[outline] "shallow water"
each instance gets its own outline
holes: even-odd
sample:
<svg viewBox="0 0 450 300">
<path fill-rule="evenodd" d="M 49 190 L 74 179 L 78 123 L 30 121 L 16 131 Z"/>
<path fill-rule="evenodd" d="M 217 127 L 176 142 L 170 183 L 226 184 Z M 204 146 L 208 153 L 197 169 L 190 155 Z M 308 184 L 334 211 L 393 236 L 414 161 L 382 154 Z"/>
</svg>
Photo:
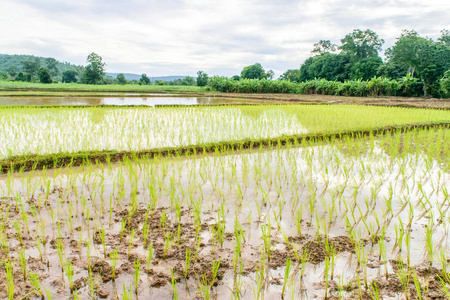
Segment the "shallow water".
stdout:
<svg viewBox="0 0 450 300">
<path fill-rule="evenodd" d="M 95 106 L 99 105 L 114 106 L 153 106 L 176 105 L 205 105 L 224 104 L 224 99 L 209 97 L 184 97 L 168 94 L 153 94 L 146 97 L 0 97 L 0 105 L 8 106 L 13 105 L 34 105 L 39 106 L 43 105 L 58 106 L 58 105 L 65 106 L 69 105 L 80 106 Z M 231 104 L 238 102 L 239 101 L 227 100 Z"/>
<path fill-rule="evenodd" d="M 281 264 L 274 264 L 274 260 L 266 262 L 263 292 L 266 299 L 280 299 L 288 245 L 282 236 L 298 237 L 294 212 L 302 210 L 302 233 L 307 243 L 296 241 L 291 246 L 303 248 L 319 236 L 331 238 L 348 237 L 345 217 L 354 225 L 352 231 L 357 242 L 366 240 L 377 226 L 386 229 L 385 241 L 387 259 L 410 258 L 410 264 L 418 269 L 428 264 L 426 247 L 425 226 L 433 225 L 432 242 L 437 253 L 448 249 L 449 198 L 446 193 L 450 182 L 450 175 L 436 160 L 420 153 L 390 156 L 389 151 L 376 143 L 371 146 L 356 141 L 303 148 L 278 149 L 270 151 L 252 151 L 228 155 L 216 154 L 189 159 L 183 157 L 120 163 L 112 166 L 76 168 L 43 172 L 25 173 L 19 176 L 0 175 L 0 188 L 3 206 L 8 203 L 20 210 L 29 211 L 30 206 L 42 207 L 36 218 L 30 214 L 30 228 L 33 235 L 46 235 L 50 241 L 58 235 L 57 222 L 61 227 L 67 258 L 78 260 L 76 242 L 81 239 L 81 263 L 74 262 L 76 273 L 74 279 L 87 277 L 85 265 L 88 249 L 85 242 L 93 243 L 93 233 L 98 228 L 106 228 L 106 253 L 117 247 L 121 251 L 118 267 L 129 265 L 127 257 L 130 232 L 125 233 L 123 242 L 119 243 L 120 221 L 125 219 L 133 198 L 139 201 L 138 207 L 146 210 L 147 205 L 154 205 L 158 212 L 151 218 L 158 227 L 164 209 L 167 215 L 167 226 L 176 225 L 176 204 L 182 205 L 183 240 L 193 249 L 191 234 L 195 208 L 199 203 L 201 223 L 206 226 L 199 233 L 203 244 L 197 256 L 209 263 L 213 257 L 229 264 L 217 286 L 211 289 L 212 299 L 230 299 L 236 279 L 233 275 L 232 261 L 237 241 L 233 234 L 236 230 L 235 219 L 243 227 L 242 258 L 244 265 L 240 295 L 245 299 L 256 298 L 258 289 L 256 282 L 263 248 L 261 226 L 270 226 L 274 259 L 281 257 Z M 379 245 L 368 243 L 361 244 L 368 266 L 359 270 L 355 251 L 344 250 L 337 254 L 334 278 L 342 277 L 344 284 L 355 284 L 356 278 L 366 271 L 369 281 L 382 278 L 386 268 L 393 278 L 399 277 L 394 271 L 395 263 L 378 259 L 380 251 Z M 319 258 L 302 266 L 296 260 L 291 272 L 285 298 L 300 299 L 323 298 L 324 257 Z M 142 269 L 139 296 L 172 299 L 172 289 L 169 276 L 171 268 L 182 269 L 185 260 L 172 257 L 168 259 L 154 256 L 153 273 L 147 276 Z M 47 243 L 44 259 L 50 260 L 50 269 L 41 274 L 52 274 L 41 281 L 45 287 L 61 297 L 69 295 L 66 278 L 60 270 L 58 252 Z M 134 291 L 133 270 L 132 266 L 130 271 L 123 271 L 116 280 L 103 282 L 99 285 L 108 291 L 110 300 L 123 294 L 123 284 Z M 202 273 L 209 271 L 207 262 L 198 273 L 185 280 L 182 276 L 176 285 L 180 298 L 196 298 Z M 225 232 L 232 234 L 221 246 L 213 242 L 212 225 L 219 223 L 221 206 L 223 204 Z M 142 246 L 143 217 L 137 219 L 135 242 L 131 250 L 145 264 L 146 250 Z M 395 244 L 398 227 L 403 226 L 410 235 L 411 249 L 407 251 L 406 238 L 400 251 Z M 7 229 L 11 253 L 15 258 L 20 248 L 12 227 Z M 39 258 L 32 237 L 26 245 L 26 254 L 35 259 Z M 102 257 L 102 245 L 94 242 L 90 249 L 90 256 Z M 164 237 L 152 235 L 155 249 L 162 250 Z M 170 254 L 184 256 L 185 247 L 178 249 L 176 244 L 170 248 Z M 109 200 L 113 200 L 112 226 L 108 225 Z M 8 217 L 9 223 L 20 219 L 21 215 L 12 210 Z M 69 218 L 73 218 L 73 227 L 82 226 L 82 230 L 70 233 Z M 83 297 L 89 297 L 89 286 L 84 286 L 78 290 Z M 161 287 L 152 287 L 159 275 L 166 283 Z M 89 221 L 79 213 L 87 211 L 88 207 L 92 217 Z M 64 278 L 65 285 L 51 284 L 56 278 Z M 44 232 L 38 227 L 46 220 Z M 391 197 L 392 211 L 386 206 Z M 440 266 L 436 258 L 433 266 Z M 394 297 L 402 297 L 399 291 Z M 392 297 L 386 294 L 384 300 Z"/>
</svg>

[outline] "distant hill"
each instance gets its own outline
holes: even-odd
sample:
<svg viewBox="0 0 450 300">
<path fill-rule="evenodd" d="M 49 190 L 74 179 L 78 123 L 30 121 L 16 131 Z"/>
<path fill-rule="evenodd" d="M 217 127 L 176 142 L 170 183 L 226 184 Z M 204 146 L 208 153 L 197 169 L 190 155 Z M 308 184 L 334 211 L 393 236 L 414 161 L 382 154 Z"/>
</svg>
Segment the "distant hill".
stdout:
<svg viewBox="0 0 450 300">
<path fill-rule="evenodd" d="M 32 55 L 16 55 L 0 54 L 0 71 L 8 71 L 8 67 L 15 66 L 18 72 L 23 71 L 22 61 L 34 61 L 36 58 L 39 59 L 41 67 L 47 67 L 47 59 L 53 59 L 48 57 L 40 57 Z M 61 62 L 56 60 L 56 66 L 58 70 L 58 75 L 54 76 L 54 80 L 61 81 L 62 77 L 62 73 L 67 70 L 75 70 L 80 73 L 83 67 L 78 65 L 71 64 L 68 62 Z"/>
<path fill-rule="evenodd" d="M 11 66 L 15 66 L 18 73 L 23 71 L 23 61 L 34 61 L 39 58 L 41 68 L 42 67 L 48 67 L 48 59 L 52 60 L 53 58 L 46 57 L 42 57 L 31 55 L 16 55 L 0 54 L 0 71 L 5 71 L 6 73 Z M 62 80 L 62 73 L 67 70 L 76 70 L 80 79 L 84 67 L 80 65 L 75 65 L 68 62 L 63 62 L 55 60 L 58 71 L 57 75 L 53 77 L 53 80 L 60 81 Z M 147 75 L 151 80 L 153 82 L 160 80 L 168 82 L 171 82 L 179 79 L 183 79 L 188 76 L 163 76 L 151 77 L 148 73 Z M 126 80 L 139 80 L 142 74 L 124 73 Z M 107 72 L 106 75 L 111 77 L 116 78 L 119 73 L 113 73 Z"/>
<path fill-rule="evenodd" d="M 168 82 L 174 81 L 180 79 L 182 80 L 183 79 L 188 76 L 163 76 L 151 77 L 148 73 L 147 75 L 153 83 L 154 82 L 158 80 L 160 80 Z M 129 80 L 138 80 L 140 79 L 142 74 L 124 73 L 123 73 L 126 79 Z M 119 73 L 111 73 L 107 72 L 106 75 L 111 77 L 116 78 Z"/>
</svg>

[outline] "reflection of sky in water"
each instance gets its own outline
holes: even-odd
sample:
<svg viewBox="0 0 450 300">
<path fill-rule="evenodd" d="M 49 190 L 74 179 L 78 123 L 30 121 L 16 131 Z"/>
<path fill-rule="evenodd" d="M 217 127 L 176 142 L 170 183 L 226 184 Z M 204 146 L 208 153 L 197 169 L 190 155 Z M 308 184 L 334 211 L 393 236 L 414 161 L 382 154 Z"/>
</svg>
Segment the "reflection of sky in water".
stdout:
<svg viewBox="0 0 450 300">
<path fill-rule="evenodd" d="M 155 94 L 148 97 L 28 97 L 30 98 L 22 97 L 4 97 L 0 98 L 0 105 L 72 105 L 89 106 L 100 105 L 123 106 L 136 106 L 141 105 L 145 106 L 166 105 L 192 105 L 222 103 L 220 101 L 213 98 L 205 97 L 155 97 Z"/>
<path fill-rule="evenodd" d="M 236 218 L 243 225 L 249 220 L 266 222 L 269 216 L 275 226 L 275 213 L 280 213 L 279 228 L 271 232 L 276 249 L 284 249 L 282 231 L 289 236 L 297 235 L 294 213 L 301 209 L 303 220 L 309 223 L 302 226 L 303 233 L 314 237 L 317 232 L 331 236 L 347 236 L 346 217 L 353 226 L 355 237 L 359 240 L 368 238 L 370 230 L 375 231 L 379 227 L 386 231 L 384 243 L 388 260 L 399 258 L 395 245 L 396 230 L 401 224 L 411 236 L 410 260 L 414 267 L 426 261 L 425 246 L 425 226 L 433 223 L 434 229 L 432 238 L 437 254 L 441 249 L 448 250 L 448 215 L 444 189 L 450 178 L 450 174 L 442 170 L 437 162 L 429 157 L 418 154 L 390 156 L 385 149 L 375 143 L 374 147 L 360 147 L 361 151 L 348 151 L 348 148 L 361 146 L 359 139 L 330 145 L 268 151 L 253 151 L 243 154 L 204 156 L 194 159 L 169 159 L 156 162 L 141 161 L 142 165 L 132 164 L 124 169 L 123 164 L 102 170 L 89 168 L 88 173 L 74 173 L 77 169 L 61 170 L 56 177 L 33 177 L 26 173 L 12 182 L 12 192 L 8 194 L 7 175 L 0 175 L 0 196 L 19 195 L 33 186 L 41 186 L 43 194 L 47 182 L 68 191 L 73 188 L 72 183 L 78 184 L 78 191 L 88 196 L 91 190 L 83 188 L 88 184 L 98 190 L 106 183 L 104 198 L 109 199 L 114 192 L 114 187 L 125 183 L 127 194 L 131 193 L 132 181 L 137 180 L 136 185 L 141 195 L 147 195 L 147 183 L 150 177 L 156 186 L 157 208 L 170 202 L 171 197 L 176 197 L 187 207 L 192 199 L 204 199 L 202 210 L 204 220 L 214 215 L 211 211 L 220 206 L 226 194 L 225 224 L 227 232 L 233 232 Z M 356 255 L 344 251 L 337 254 L 336 275 L 344 278 L 346 282 L 351 282 L 359 268 Z M 318 293 L 318 289 L 312 284 L 323 281 L 324 263 L 316 265 L 307 264 L 304 284 L 309 293 Z M 260 249 L 262 243 L 261 230 L 259 225 L 246 227 L 246 244 Z M 384 273 L 384 265 L 373 264 L 365 270 L 370 281 Z M 373 263 L 378 261 L 378 244 L 372 246 L 368 241 L 363 247 Z M 223 285 L 233 285 L 232 278 L 225 276 Z M 270 270 L 279 277 L 282 278 L 284 270 Z M 386 204 L 392 198 L 393 217 Z M 145 208 L 150 198 L 144 196 L 142 200 Z M 407 253 L 404 247 L 401 255 L 405 262 Z M 120 224 L 116 223 L 113 232 L 118 233 Z M 250 247 L 245 247 L 243 253 L 248 255 Z M 174 187 L 172 196 L 166 192 Z M 173 211 L 167 209 L 169 216 L 173 216 Z M 134 174 L 140 174 L 139 179 L 135 179 Z M 389 273 L 394 273 L 389 263 Z M 329 226 L 318 225 L 318 221 Z M 192 190 L 191 198 L 186 195 Z M 298 243 L 293 243 L 298 250 Z"/>
</svg>

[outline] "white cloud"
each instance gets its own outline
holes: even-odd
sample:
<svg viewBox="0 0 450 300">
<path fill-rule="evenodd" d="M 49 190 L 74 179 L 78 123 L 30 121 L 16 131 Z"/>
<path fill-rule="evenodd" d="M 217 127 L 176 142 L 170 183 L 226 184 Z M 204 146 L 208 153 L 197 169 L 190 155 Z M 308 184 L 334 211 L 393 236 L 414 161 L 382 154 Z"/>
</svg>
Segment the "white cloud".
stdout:
<svg viewBox="0 0 450 300">
<path fill-rule="evenodd" d="M 309 56 L 313 44 L 321 39 L 329 39 L 336 43 L 355 28 L 371 28 L 387 41 L 384 49 L 392 45 L 403 29 L 416 29 L 420 34 L 437 38 L 442 28 L 449 28 L 450 3 L 446 1 L 434 1 L 430 4 L 423 1 L 377 0 L 346 1 L 342 0 L 277 0 L 239 0 L 184 0 L 149 1 L 141 0 L 124 1 L 114 0 L 43 1 L 25 0 L 2 0 L 0 7 L 0 26 L 5 29 L 0 37 L 0 53 L 48 56 L 78 64 L 84 64 L 87 54 L 94 51 L 103 56 L 110 72 L 130 72 L 163 75 L 179 74 L 194 75 L 197 70 L 203 70 L 210 74 L 229 75 L 238 74 L 244 66 L 259 62 L 267 69 L 273 69 L 278 75 L 289 68 L 296 68 Z"/>
</svg>

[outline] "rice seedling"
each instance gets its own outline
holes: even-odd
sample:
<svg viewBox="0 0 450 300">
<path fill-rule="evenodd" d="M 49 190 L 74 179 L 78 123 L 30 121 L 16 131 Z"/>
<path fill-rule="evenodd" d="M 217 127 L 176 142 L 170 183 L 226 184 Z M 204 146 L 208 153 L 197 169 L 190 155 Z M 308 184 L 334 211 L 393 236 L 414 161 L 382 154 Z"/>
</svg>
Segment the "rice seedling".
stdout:
<svg viewBox="0 0 450 300">
<path fill-rule="evenodd" d="M 127 287 L 129 288 L 126 287 L 125 283 L 123 283 L 123 287 L 122 298 L 124 300 L 133 300 L 133 295 L 132 291 L 131 284 Z"/>
<path fill-rule="evenodd" d="M 116 278 L 116 268 L 119 257 L 118 250 L 116 247 L 111 253 L 110 251 L 110 262 L 111 266 L 112 280 L 114 281 Z M 149 262 L 148 265 L 149 267 Z"/>
<path fill-rule="evenodd" d="M 72 273 L 67 258 L 75 255 L 87 268 L 87 288 L 73 293 L 73 297 L 97 296 L 97 279 L 108 280 L 108 275 L 101 275 L 98 270 L 107 266 L 103 258 L 109 257 L 112 285 L 126 283 L 124 292 L 135 298 L 167 292 L 169 288 L 159 289 L 151 285 L 172 285 L 172 295 L 180 277 L 185 277 L 187 294 L 192 286 L 190 276 L 197 274 L 197 291 L 206 297 L 222 297 L 224 287 L 229 287 L 232 298 L 264 297 L 272 293 L 280 267 L 285 267 L 279 279 L 279 291 L 283 297 L 309 297 L 311 292 L 335 296 L 331 283 L 340 273 L 337 293 L 342 297 L 353 291 L 358 298 L 368 292 L 374 299 L 384 297 L 386 290 L 373 284 L 380 273 L 389 281 L 399 268 L 391 262 L 402 258 L 401 282 L 410 282 L 410 296 L 413 281 L 422 286 L 421 297 L 425 297 L 434 286 L 418 274 L 407 272 L 424 263 L 431 269 L 438 260 L 442 270 L 447 269 L 446 254 L 435 255 L 446 246 L 449 201 L 445 183 L 449 180 L 448 157 L 445 146 L 433 146 L 431 150 L 429 145 L 450 142 L 450 136 L 445 129 L 429 129 L 394 133 L 383 136 L 358 136 L 325 140 L 297 139 L 284 145 L 278 139 L 266 147 L 259 144 L 253 149 L 238 147 L 195 148 L 189 153 L 179 151 L 166 155 L 140 157 L 131 155 L 118 164 L 112 154 L 102 167 L 100 160 L 85 164 L 77 169 L 71 167 L 32 173 L 6 174 L 0 178 L 0 241 L 3 260 L 17 266 L 18 279 L 23 280 L 23 268 L 29 281 L 35 274 L 48 282 L 58 275 L 48 272 L 61 265 L 70 286 Z M 143 253 L 146 257 L 145 269 L 149 280 L 140 281 L 141 257 L 138 268 L 128 259 Z M 444 294 L 448 286 L 447 271 L 440 273 L 444 286 L 432 291 Z M 45 284 L 41 291 L 61 297 L 57 287 Z M 315 291 L 309 283 L 318 278 L 326 284 Z M 359 290 L 344 286 L 344 281 L 352 282 L 354 277 L 359 284 Z M 15 290 L 22 297 L 31 291 Z M 33 268 L 42 261 L 44 268 Z M 135 287 L 127 286 L 131 277 Z M 425 256 L 416 255 L 423 248 Z M 299 277 L 300 287 L 293 284 Z M 259 111 L 243 109 L 246 113 Z M 171 249 L 176 241 L 178 249 Z"/>
<path fill-rule="evenodd" d="M 284 298 L 284 296 L 286 285 L 288 281 L 292 265 L 292 262 L 290 258 L 288 258 L 286 262 L 285 272 L 284 277 L 283 285 L 281 295 L 282 298 Z"/>
<path fill-rule="evenodd" d="M 44 291 L 41 284 L 41 281 L 38 274 L 31 272 L 29 274 L 29 280 L 32 285 L 37 293 L 41 296 L 41 297 L 43 300 L 45 296 Z"/>
<path fill-rule="evenodd" d="M 172 287 L 173 297 L 175 300 L 178 300 L 178 291 L 176 285 L 176 281 L 174 277 L 173 268 L 170 270 L 171 278 L 171 283 Z"/>
<path fill-rule="evenodd" d="M 184 276 L 186 280 L 188 277 L 189 268 L 191 263 L 192 256 L 191 249 L 187 248 L 186 247 L 185 260 Z"/>
<path fill-rule="evenodd" d="M 14 266 L 13 266 L 11 261 L 9 260 L 4 262 L 5 269 L 6 273 L 6 286 L 8 299 L 10 300 L 14 299 L 14 290 L 15 286 L 14 281 Z"/>
<path fill-rule="evenodd" d="M 71 291 L 74 291 L 73 280 L 74 272 L 73 267 L 71 262 L 67 260 L 65 266 L 65 273 L 68 279 L 69 283 L 69 287 Z"/>
<path fill-rule="evenodd" d="M 139 284 L 140 276 L 140 260 L 138 259 L 134 261 L 134 266 L 135 272 L 134 272 L 135 290 L 135 294 L 138 295 Z"/>
</svg>

